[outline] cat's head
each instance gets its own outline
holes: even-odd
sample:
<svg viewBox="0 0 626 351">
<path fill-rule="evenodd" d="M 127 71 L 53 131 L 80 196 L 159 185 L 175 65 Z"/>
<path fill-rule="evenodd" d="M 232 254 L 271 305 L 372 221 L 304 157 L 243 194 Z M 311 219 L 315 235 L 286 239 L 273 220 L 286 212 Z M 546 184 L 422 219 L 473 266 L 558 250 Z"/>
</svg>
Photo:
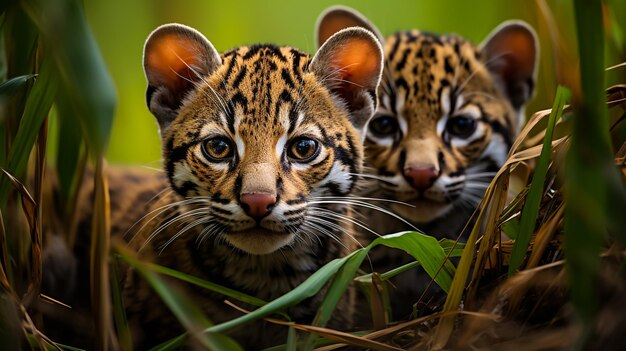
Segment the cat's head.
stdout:
<svg viewBox="0 0 626 351">
<path fill-rule="evenodd" d="M 437 35 L 415 31 L 401 32 L 384 39 L 369 21 L 354 10 L 344 7 L 333 7 L 324 12 L 318 21 L 318 42 L 322 42 L 332 33 L 345 27 L 360 26 L 375 32 L 385 46 L 385 68 L 379 91 L 379 105 L 375 115 L 368 124 L 366 138 L 366 161 L 380 180 L 379 185 L 391 198 L 409 203 L 416 207 L 394 206 L 394 210 L 415 223 L 428 223 L 447 214 L 456 207 L 474 207 L 482 196 L 486 186 L 504 161 L 523 120 L 524 106 L 533 94 L 538 53 L 538 45 L 535 33 L 527 24 L 517 21 L 506 22 L 497 27 L 481 45 L 477 46 L 462 38 L 452 35 Z"/>
<path fill-rule="evenodd" d="M 313 57 L 294 48 L 259 45 L 237 48 L 220 55 L 206 38 L 196 30 L 179 24 L 159 26 L 148 38 L 144 50 L 144 69 L 148 81 L 147 102 L 160 127 L 165 168 L 172 188 L 190 203 L 201 204 L 194 218 L 212 234 L 224 239 L 235 247 L 252 254 L 268 254 L 299 239 L 299 229 L 315 227 L 309 220 L 312 198 L 323 196 L 343 196 L 352 190 L 362 166 L 363 152 L 363 128 L 376 109 L 377 99 L 376 91 L 381 75 L 383 62 L 381 45 L 370 32 L 361 28 L 344 29 L 331 36 Z"/>
</svg>

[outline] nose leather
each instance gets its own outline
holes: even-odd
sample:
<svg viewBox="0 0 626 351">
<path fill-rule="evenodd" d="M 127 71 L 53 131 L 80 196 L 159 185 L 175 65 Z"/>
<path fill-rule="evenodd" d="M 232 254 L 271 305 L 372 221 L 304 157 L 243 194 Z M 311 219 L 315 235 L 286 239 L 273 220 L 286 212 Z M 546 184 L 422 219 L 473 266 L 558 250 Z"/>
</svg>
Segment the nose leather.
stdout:
<svg viewBox="0 0 626 351">
<path fill-rule="evenodd" d="M 276 196 L 270 194 L 264 193 L 254 193 L 252 194 L 242 194 L 240 197 L 240 201 L 245 212 L 251 217 L 258 221 L 269 214 L 271 210 L 271 207 L 275 204 L 276 200 Z"/>
<path fill-rule="evenodd" d="M 432 186 L 437 179 L 439 175 L 436 168 L 432 166 L 415 166 L 404 169 L 404 175 L 407 180 L 412 187 L 417 190 L 421 192 L 425 191 Z"/>
</svg>

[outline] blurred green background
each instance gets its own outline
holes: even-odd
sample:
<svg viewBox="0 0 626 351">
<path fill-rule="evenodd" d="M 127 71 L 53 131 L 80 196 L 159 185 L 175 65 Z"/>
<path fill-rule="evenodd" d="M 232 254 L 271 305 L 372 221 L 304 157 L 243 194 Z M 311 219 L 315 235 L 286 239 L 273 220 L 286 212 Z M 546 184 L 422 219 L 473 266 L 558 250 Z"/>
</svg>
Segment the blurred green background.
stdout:
<svg viewBox="0 0 626 351">
<path fill-rule="evenodd" d="M 294 46 L 309 52 L 315 52 L 314 27 L 317 16 L 336 1 L 240 0 L 236 2 L 189 0 L 185 1 L 111 0 L 85 0 L 85 12 L 117 88 L 118 106 L 107 158 L 112 163 L 137 163 L 155 167 L 160 167 L 160 143 L 155 121 L 145 106 L 145 84 L 141 63 L 143 44 L 149 33 L 159 25 L 170 22 L 184 23 L 201 31 L 220 52 L 241 45 L 263 42 Z M 398 30 L 415 28 L 426 31 L 459 34 L 479 44 L 492 29 L 504 20 L 515 18 L 525 20 L 538 30 L 541 38 L 542 65 L 538 81 L 537 98 L 528 106 L 528 112 L 546 108 L 551 104 L 556 85 L 550 59 L 551 51 L 538 6 L 532 1 L 510 1 L 492 0 L 470 1 L 432 0 L 370 1 L 346 1 L 339 3 L 357 9 L 371 20 L 386 36 Z M 549 5 L 561 25 L 570 28 L 573 16 L 570 1 L 548 1 Z M 564 35 L 573 36 L 573 31 L 564 31 Z"/>
</svg>

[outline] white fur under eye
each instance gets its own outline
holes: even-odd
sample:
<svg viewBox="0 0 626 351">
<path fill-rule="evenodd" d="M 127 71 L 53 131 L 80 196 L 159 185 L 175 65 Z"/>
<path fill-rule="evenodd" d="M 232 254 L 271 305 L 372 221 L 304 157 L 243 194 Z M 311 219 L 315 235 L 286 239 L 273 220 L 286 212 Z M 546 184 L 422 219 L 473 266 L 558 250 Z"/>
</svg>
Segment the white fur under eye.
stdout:
<svg viewBox="0 0 626 351">
<path fill-rule="evenodd" d="M 308 169 L 320 162 L 325 158 L 328 152 L 326 148 L 320 143 L 319 147 L 320 151 L 316 158 L 306 163 L 294 162 L 292 164 L 292 168 L 299 171 L 303 171 Z"/>
<path fill-rule="evenodd" d="M 198 159 L 203 160 L 208 164 L 209 164 L 212 169 L 217 170 L 227 170 L 229 166 L 229 162 L 213 162 L 209 161 L 202 151 L 202 147 L 199 143 L 195 148 L 194 152 L 194 156 Z"/>
</svg>

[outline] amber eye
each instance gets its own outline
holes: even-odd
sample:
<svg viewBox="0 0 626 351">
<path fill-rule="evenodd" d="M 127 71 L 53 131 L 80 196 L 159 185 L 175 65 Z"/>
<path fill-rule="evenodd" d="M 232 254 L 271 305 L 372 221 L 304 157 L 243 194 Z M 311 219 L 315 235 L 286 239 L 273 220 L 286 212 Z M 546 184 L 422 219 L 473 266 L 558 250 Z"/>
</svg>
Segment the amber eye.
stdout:
<svg viewBox="0 0 626 351">
<path fill-rule="evenodd" d="M 297 162 L 310 162 L 319 154 L 320 150 L 319 142 L 313 139 L 302 137 L 293 140 L 289 145 L 287 153 L 287 156 L 291 159 Z"/>
<path fill-rule="evenodd" d="M 369 129 L 375 136 L 380 137 L 389 137 L 395 135 L 399 130 L 399 126 L 397 120 L 391 116 L 384 115 L 379 117 L 375 117 L 369 124 Z"/>
<path fill-rule="evenodd" d="M 456 137 L 465 139 L 469 137 L 473 134 L 477 127 L 475 119 L 470 118 L 463 116 L 457 116 L 449 119 L 446 125 L 446 131 L 451 135 Z"/>
<path fill-rule="evenodd" d="M 225 137 L 220 136 L 207 139 L 202 143 L 202 151 L 205 156 L 209 161 L 214 162 L 222 162 L 230 160 L 234 155 L 234 150 L 231 140 Z"/>
</svg>

